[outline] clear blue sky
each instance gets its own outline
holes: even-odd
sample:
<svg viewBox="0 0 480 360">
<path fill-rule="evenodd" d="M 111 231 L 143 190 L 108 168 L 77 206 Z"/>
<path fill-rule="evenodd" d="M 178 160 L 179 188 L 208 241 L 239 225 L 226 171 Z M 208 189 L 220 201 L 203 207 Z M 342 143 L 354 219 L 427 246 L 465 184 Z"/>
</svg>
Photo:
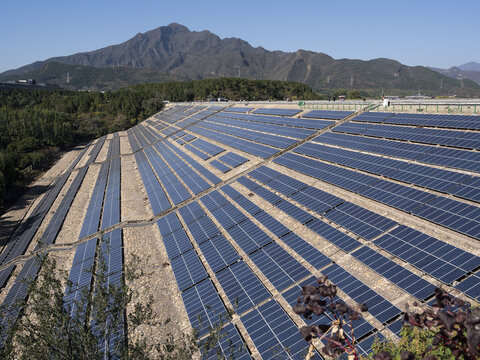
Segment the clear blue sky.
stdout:
<svg viewBox="0 0 480 360">
<path fill-rule="evenodd" d="M 480 0 L 415 0 L 391 1 L 349 0 L 263 1 L 155 0 L 0 0 L 0 72 L 54 56 L 68 55 L 78 52 L 88 51 L 125 41 L 139 32 L 144 32 L 174 22 L 180 23 L 195 31 L 208 30 L 222 37 L 240 37 L 254 46 L 261 46 L 269 50 L 295 51 L 299 48 L 324 53 L 336 58 L 353 58 L 366 60 L 381 57 L 391 58 L 408 65 L 425 65 L 445 68 L 471 61 L 480 62 L 480 26 L 479 22 Z"/>
</svg>

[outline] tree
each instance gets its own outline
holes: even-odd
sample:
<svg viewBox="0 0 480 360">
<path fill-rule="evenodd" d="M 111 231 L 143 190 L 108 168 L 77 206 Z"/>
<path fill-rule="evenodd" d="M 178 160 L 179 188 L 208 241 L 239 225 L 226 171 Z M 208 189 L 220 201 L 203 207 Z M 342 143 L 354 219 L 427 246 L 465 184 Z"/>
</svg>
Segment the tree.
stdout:
<svg viewBox="0 0 480 360">
<path fill-rule="evenodd" d="M 19 301 L 13 308 L 3 309 L 2 317 L 6 316 L 12 318 L 7 327 L 1 330 L 0 359 L 80 359 L 147 359 L 156 358 L 168 360 L 172 359 L 189 360 L 200 351 L 207 353 L 216 347 L 219 341 L 224 335 L 222 330 L 223 320 L 210 330 L 207 338 L 199 342 L 195 332 L 180 335 L 164 334 L 164 342 L 159 344 L 149 343 L 145 336 L 139 335 L 127 339 L 126 328 L 131 335 L 141 326 L 160 326 L 168 324 L 169 318 L 160 323 L 152 308 L 153 298 L 144 303 L 140 302 L 136 293 L 129 288 L 123 281 L 118 285 L 109 284 L 105 259 L 100 255 L 95 269 L 92 269 L 94 276 L 93 293 L 85 289 L 75 301 L 67 300 L 64 291 L 66 282 L 67 288 L 75 285 L 68 281 L 66 273 L 59 272 L 55 258 L 46 254 L 36 256 L 37 265 L 42 268 L 37 279 L 28 280 L 28 299 Z M 143 276 L 143 273 L 133 270 L 137 261 L 134 257 L 125 271 L 125 278 L 131 281 Z M 134 308 L 127 316 L 125 310 L 130 304 Z M 11 314 L 20 314 L 18 318 Z"/>
</svg>

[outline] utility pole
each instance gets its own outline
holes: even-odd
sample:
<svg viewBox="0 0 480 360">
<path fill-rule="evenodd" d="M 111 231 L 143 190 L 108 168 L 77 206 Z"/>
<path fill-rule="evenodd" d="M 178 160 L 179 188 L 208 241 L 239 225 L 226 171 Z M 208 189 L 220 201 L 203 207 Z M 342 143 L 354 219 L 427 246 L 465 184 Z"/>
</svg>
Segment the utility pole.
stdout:
<svg viewBox="0 0 480 360">
<path fill-rule="evenodd" d="M 84 85 L 83 89 L 85 90 L 87 89 L 86 82 L 86 71 L 85 66 L 86 68 L 86 61 L 84 57 Z"/>
<path fill-rule="evenodd" d="M 440 89 L 443 89 L 443 78 L 441 78 Z"/>
</svg>

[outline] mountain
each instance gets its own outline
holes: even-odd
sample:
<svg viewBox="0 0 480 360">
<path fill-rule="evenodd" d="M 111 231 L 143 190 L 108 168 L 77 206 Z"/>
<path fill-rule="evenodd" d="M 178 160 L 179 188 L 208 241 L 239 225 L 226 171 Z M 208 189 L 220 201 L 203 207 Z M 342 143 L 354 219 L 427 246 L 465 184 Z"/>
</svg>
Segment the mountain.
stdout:
<svg viewBox="0 0 480 360">
<path fill-rule="evenodd" d="M 449 77 L 455 79 L 468 79 L 473 81 L 478 84 L 480 84 L 480 68 L 480 64 L 474 62 L 470 62 L 460 66 L 454 66 L 448 69 L 432 68 L 431 69 Z M 474 70 L 478 68 L 479 70 Z"/>
<path fill-rule="evenodd" d="M 474 62 L 469 62 L 462 65 L 458 66 L 458 68 L 464 71 L 480 71 L 480 63 Z"/>
<path fill-rule="evenodd" d="M 174 81 L 185 80 L 185 78 L 177 75 L 171 75 L 157 70 L 146 68 L 136 68 L 123 66 L 117 67 L 100 68 L 96 67 L 79 65 L 70 65 L 52 61 L 41 65 L 41 67 L 21 75 L 29 79 L 35 79 L 39 82 L 49 83 L 58 85 L 65 89 L 73 90 L 88 89 L 93 91 L 98 90 L 113 90 L 130 85 L 149 82 Z M 10 81 L 18 79 L 19 75 L 9 72 L 9 74 L 0 76 L 2 81 Z"/>
<path fill-rule="evenodd" d="M 469 80 L 459 81 L 425 67 L 410 67 L 393 60 L 381 58 L 367 61 L 346 59 L 334 59 L 326 54 L 303 50 L 293 52 L 269 51 L 261 47 L 253 47 L 246 41 L 236 38 L 228 38 L 222 39 L 208 31 L 194 32 L 182 25 L 173 23 L 144 33 L 140 33 L 123 43 L 88 52 L 79 53 L 68 56 L 56 57 L 34 63 L 0 74 L 0 80 L 30 76 L 52 62 L 76 66 L 83 66 L 104 69 L 113 69 L 114 74 L 122 71 L 123 81 L 132 83 L 144 77 L 134 70 L 157 71 L 158 77 L 153 77 L 147 81 L 161 81 L 169 76 L 190 79 L 201 79 L 219 77 L 239 77 L 253 79 L 289 80 L 305 83 L 320 92 L 328 92 L 340 88 L 355 88 L 377 96 L 383 91 L 388 94 L 411 95 L 419 92 L 436 95 L 480 96 L 480 86 Z M 98 80 L 96 87 L 108 87 L 108 81 Z"/>
</svg>

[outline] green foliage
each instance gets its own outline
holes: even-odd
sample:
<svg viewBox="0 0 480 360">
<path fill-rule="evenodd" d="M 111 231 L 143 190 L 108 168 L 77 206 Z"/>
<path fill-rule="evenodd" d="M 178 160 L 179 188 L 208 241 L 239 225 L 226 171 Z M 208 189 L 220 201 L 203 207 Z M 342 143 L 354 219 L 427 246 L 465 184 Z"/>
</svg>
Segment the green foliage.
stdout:
<svg viewBox="0 0 480 360">
<path fill-rule="evenodd" d="M 318 94 L 314 93 L 309 86 L 298 82 L 288 81 L 262 80 L 252 80 L 237 78 L 218 78 L 180 82 L 166 82 L 151 84 L 145 84 L 132 86 L 133 89 L 140 89 L 154 91 L 158 93 L 163 94 L 163 98 L 170 101 L 178 102 L 198 100 L 205 100 L 212 98 L 224 97 L 230 100 L 240 101 L 241 100 L 251 101 L 258 100 L 284 100 L 288 98 L 308 100 L 314 100 L 322 98 Z"/>
<path fill-rule="evenodd" d="M 31 167 L 35 169 L 43 169 L 48 167 L 53 159 L 52 155 L 60 149 L 67 149 L 80 143 L 97 138 L 108 133 L 124 130 L 162 109 L 163 105 L 162 101 L 163 95 L 150 88 L 146 87 L 137 89 L 127 88 L 120 91 L 102 93 L 98 92 L 50 91 L 32 91 L 20 90 L 0 91 L 0 206 L 16 182 L 21 182 L 26 180 L 24 169 Z"/>
<path fill-rule="evenodd" d="M 110 250 L 108 240 L 100 239 L 103 244 L 98 246 L 107 251 L 98 251 L 97 261 L 90 270 L 94 279 L 92 290 L 86 286 L 76 300 L 68 303 L 65 299 L 65 287 L 70 288 L 73 284 L 69 281 L 67 272 L 59 271 L 55 258 L 47 254 L 37 255 L 37 266 L 41 269 L 37 278 L 26 280 L 28 298 L 19 300 L 14 306 L 0 309 L 0 316 L 9 319 L 7 328 L 0 329 L 0 358 L 7 360 L 19 359 L 58 360 L 132 359 L 139 360 L 157 359 L 168 360 L 189 360 L 198 356 L 200 351 L 210 353 L 226 335 L 223 329 L 224 323 L 232 318 L 219 315 L 216 325 L 208 326 L 209 334 L 200 342 L 195 331 L 173 334 L 164 330 L 171 320 L 160 321 L 153 309 L 153 298 L 142 300 L 142 294 L 129 288 L 125 283 L 139 280 L 146 274 L 140 270 L 138 257 L 133 256 L 125 267 L 124 276 L 125 280 L 119 285 L 109 283 L 106 259 Z M 151 326 L 162 335 L 162 341 L 158 343 L 152 342 L 143 331 Z M 235 358 L 235 353 L 242 350 L 230 343 L 228 359 Z M 217 352 L 218 359 L 224 358 L 221 352 Z M 134 336 L 126 336 L 127 331 Z M 126 314 L 126 308 L 132 309 Z"/>
<path fill-rule="evenodd" d="M 64 359 L 90 360 L 95 359 L 150 359 L 151 350 L 158 351 L 159 358 L 168 359 L 191 359 L 198 349 L 194 335 L 183 334 L 179 340 L 167 335 L 167 347 L 147 343 L 147 339 L 140 337 L 127 343 L 124 334 L 124 322 L 132 333 L 140 326 L 157 325 L 152 308 L 152 299 L 144 303 L 138 302 L 137 296 L 124 284 L 117 286 L 108 283 L 105 259 L 100 257 L 95 270 L 91 270 L 95 275 L 94 294 L 84 290 L 79 298 L 71 304 L 65 302 L 64 293 L 65 283 L 70 286 L 66 272 L 59 275 L 55 259 L 45 255 L 38 258 L 42 270 L 38 279 L 28 281 L 29 299 L 20 301 L 17 305 L 23 312 L 16 322 L 11 322 L 7 334 L 7 340 L 0 349 L 1 359 L 37 359 L 41 360 Z M 129 303 L 134 303 L 134 311 L 125 318 L 125 310 Z M 108 346 L 109 339 L 114 339 L 112 346 Z M 175 354 L 174 358 L 169 356 Z"/>
<path fill-rule="evenodd" d="M 443 343 L 441 343 L 434 345 L 434 339 L 438 332 L 433 329 L 425 329 L 408 325 L 406 325 L 402 328 L 400 341 L 396 342 L 391 340 L 386 340 L 380 341 L 376 339 L 372 346 L 373 354 L 369 356 L 369 359 L 373 359 L 376 354 L 382 351 L 388 352 L 393 360 L 402 359 L 402 353 L 408 352 L 414 355 L 416 359 L 422 359 L 427 355 L 433 356 L 437 359 L 449 359 L 454 360 L 458 358 L 452 354 L 452 350 Z"/>
<path fill-rule="evenodd" d="M 362 97 L 361 93 L 357 90 L 338 89 L 331 95 L 338 99 L 340 95 L 341 96 L 345 96 L 346 99 L 350 100 L 361 99 Z"/>
<path fill-rule="evenodd" d="M 0 206 L 15 183 L 26 181 L 24 169 L 31 167 L 35 169 L 43 169 L 49 166 L 54 156 L 46 156 L 54 149 L 65 149 L 110 133 L 127 129 L 162 109 L 166 100 L 179 102 L 197 100 L 204 100 L 210 97 L 225 97 L 232 100 L 283 100 L 287 98 L 316 99 L 320 98 L 306 85 L 290 81 L 250 80 L 234 78 L 222 78 L 183 82 L 170 82 L 142 84 L 107 92 L 43 91 L 9 90 L 0 92 Z"/>
</svg>

